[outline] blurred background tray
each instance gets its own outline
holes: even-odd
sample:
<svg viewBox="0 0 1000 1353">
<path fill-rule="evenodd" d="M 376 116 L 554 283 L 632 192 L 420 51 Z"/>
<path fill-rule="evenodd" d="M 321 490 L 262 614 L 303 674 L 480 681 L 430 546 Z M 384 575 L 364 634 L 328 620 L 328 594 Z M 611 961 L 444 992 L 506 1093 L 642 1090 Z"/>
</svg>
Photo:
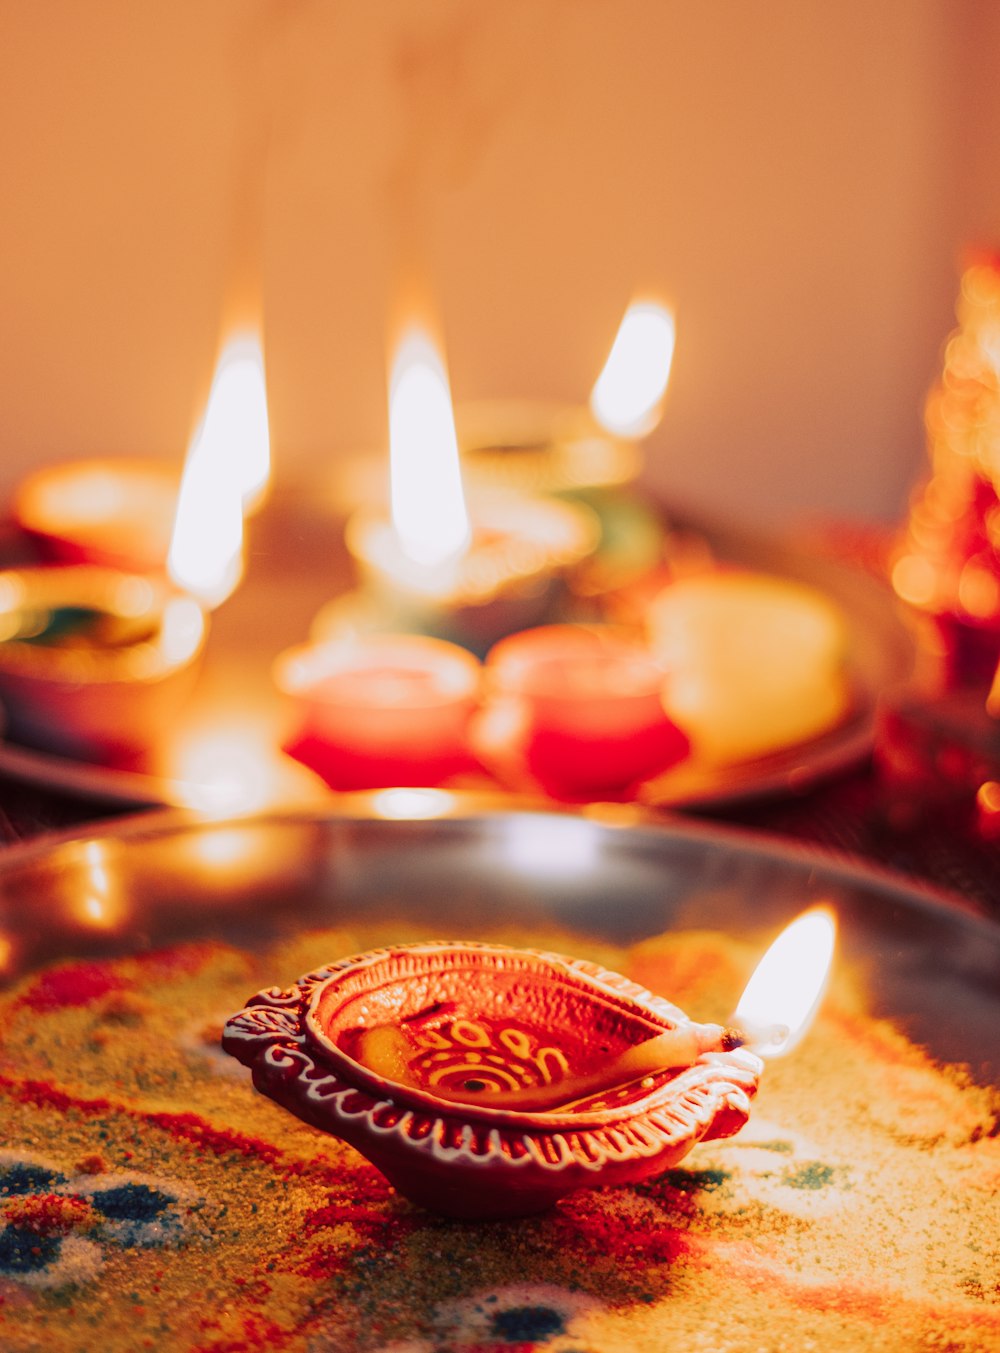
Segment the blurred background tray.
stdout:
<svg viewBox="0 0 1000 1353">
<path fill-rule="evenodd" d="M 330 791 L 311 773 L 279 751 L 287 716 L 271 683 L 271 663 L 282 649 L 303 640 L 318 609 L 352 584 L 350 562 L 343 544 L 343 524 L 335 510 L 314 495 L 285 489 L 249 524 L 247 573 L 241 588 L 215 613 L 200 681 L 181 721 L 160 734 L 146 753 L 125 763 L 108 765 L 74 759 L 0 738 L 0 775 L 85 799 L 121 807 L 174 806 L 241 812 L 284 800 L 327 800 Z M 676 524 L 705 538 L 715 559 L 810 583 L 838 603 L 849 633 L 849 668 L 857 699 L 849 717 L 822 736 L 761 759 L 723 768 L 688 761 L 644 788 L 639 798 L 655 807 L 714 807 L 806 788 L 862 760 L 872 748 L 878 699 L 908 680 L 915 662 L 914 632 L 889 588 L 871 573 L 803 546 L 742 531 L 683 520 Z M 17 538 L 8 534 L 6 552 L 9 559 L 18 549 Z"/>
</svg>

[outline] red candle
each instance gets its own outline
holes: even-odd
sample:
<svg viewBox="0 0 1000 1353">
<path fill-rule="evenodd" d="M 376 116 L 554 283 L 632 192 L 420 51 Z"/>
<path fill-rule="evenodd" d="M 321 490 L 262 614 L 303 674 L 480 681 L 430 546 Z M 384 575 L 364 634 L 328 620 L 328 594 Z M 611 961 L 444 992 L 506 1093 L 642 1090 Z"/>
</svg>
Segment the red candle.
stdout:
<svg viewBox="0 0 1000 1353">
<path fill-rule="evenodd" d="M 277 685 L 293 704 L 297 721 L 284 749 L 337 789 L 357 789 L 407 785 L 434 785 L 475 766 L 467 747 L 467 728 L 479 699 L 480 664 L 468 651 L 444 641 L 417 635 L 369 635 L 341 642 L 299 646 L 279 656 L 274 673 Z"/>
<path fill-rule="evenodd" d="M 504 779 L 532 781 L 556 798 L 575 799 L 627 793 L 634 785 L 664 770 L 689 752 L 687 738 L 665 714 L 660 696 L 666 674 L 648 649 L 612 627 L 562 624 L 526 630 L 503 640 L 488 653 L 486 671 L 489 699 L 475 730 L 476 752 Z"/>
</svg>

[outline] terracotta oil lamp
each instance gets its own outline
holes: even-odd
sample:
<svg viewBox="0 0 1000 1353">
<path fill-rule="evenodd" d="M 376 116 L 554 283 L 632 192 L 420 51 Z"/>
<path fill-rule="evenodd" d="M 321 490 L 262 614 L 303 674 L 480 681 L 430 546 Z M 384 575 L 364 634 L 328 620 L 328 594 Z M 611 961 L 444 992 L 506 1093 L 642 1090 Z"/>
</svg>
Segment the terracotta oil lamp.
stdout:
<svg viewBox="0 0 1000 1353">
<path fill-rule="evenodd" d="M 252 1069 L 255 1087 L 316 1128 L 352 1144 L 409 1200 L 447 1216 L 482 1219 L 524 1216 L 542 1211 L 576 1189 L 635 1182 L 670 1168 L 701 1140 L 733 1135 L 746 1123 L 763 1064 L 730 1029 L 693 1023 L 679 1008 L 619 975 L 577 958 L 479 943 L 430 942 L 371 951 L 316 970 L 289 987 L 261 991 L 225 1027 L 222 1047 Z"/>
<path fill-rule="evenodd" d="M 147 744 L 153 731 L 177 715 L 193 689 L 205 643 L 208 620 L 201 605 L 156 579 L 89 565 L 50 565 L 0 571 L 0 702 L 5 706 L 10 734 L 30 745 L 65 754 L 103 759 L 131 753 Z"/>
</svg>

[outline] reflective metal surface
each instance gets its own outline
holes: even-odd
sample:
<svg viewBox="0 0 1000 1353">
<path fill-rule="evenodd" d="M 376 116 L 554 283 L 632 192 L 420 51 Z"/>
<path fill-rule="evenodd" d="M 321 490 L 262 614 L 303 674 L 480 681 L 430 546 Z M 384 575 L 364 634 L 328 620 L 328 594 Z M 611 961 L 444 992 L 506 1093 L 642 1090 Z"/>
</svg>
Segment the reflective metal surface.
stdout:
<svg viewBox="0 0 1000 1353">
<path fill-rule="evenodd" d="M 61 956 L 131 952 L 185 938 L 216 935 L 250 945 L 279 933 L 367 919 L 421 928 L 427 938 L 484 938 L 483 931 L 502 926 L 515 935 L 550 923 L 585 937 L 626 945 L 672 928 L 714 928 L 763 947 L 780 927 L 810 903 L 825 901 L 835 909 L 841 926 L 838 959 L 863 989 L 871 1013 L 893 1019 L 910 1037 L 947 1061 L 968 1062 L 976 1076 L 1000 1083 L 1000 927 L 886 874 L 738 831 L 645 816 L 639 809 L 622 807 L 577 813 L 522 808 L 498 798 L 423 790 L 395 791 L 344 797 L 331 807 L 212 822 L 170 811 L 133 817 L 92 830 L 46 838 L 0 853 L 0 970 L 7 981 Z"/>
</svg>

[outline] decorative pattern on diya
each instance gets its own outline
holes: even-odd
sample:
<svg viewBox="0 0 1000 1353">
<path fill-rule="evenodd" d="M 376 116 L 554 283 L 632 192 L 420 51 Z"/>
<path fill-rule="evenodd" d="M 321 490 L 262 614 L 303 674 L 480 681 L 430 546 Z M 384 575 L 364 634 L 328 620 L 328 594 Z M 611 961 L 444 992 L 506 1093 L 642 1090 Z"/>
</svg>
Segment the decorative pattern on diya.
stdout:
<svg viewBox="0 0 1000 1353">
<path fill-rule="evenodd" d="M 432 1092 L 443 1090 L 484 1095 L 487 1104 L 490 1091 L 516 1092 L 557 1083 L 569 1077 L 570 1071 L 566 1056 L 560 1047 L 539 1037 L 536 1031 L 513 1021 L 499 1023 L 434 1011 L 422 1024 L 411 1020 L 405 1028 L 414 1053 L 403 1069 L 420 1086 Z M 359 1039 L 354 1055 L 364 1064 L 366 1042 L 371 1056 L 370 1039 Z"/>
<path fill-rule="evenodd" d="M 680 1073 L 665 1071 L 583 1096 L 572 1093 L 582 1074 L 637 1043 L 692 1022 L 676 1007 L 613 971 L 561 955 L 482 944 L 437 942 L 374 950 L 313 971 L 290 988 L 262 990 L 224 1029 L 223 1047 L 252 1068 L 256 1087 L 310 1124 L 353 1144 L 408 1198 L 447 1215 L 483 1218 L 526 1215 L 543 1210 L 572 1189 L 640 1179 L 675 1164 L 699 1140 L 731 1135 L 746 1122 L 761 1068 L 760 1059 L 742 1049 L 704 1053 Z M 494 1108 L 490 1091 L 528 1091 L 565 1085 L 565 1102 L 540 1113 L 514 1103 Z"/>
</svg>

